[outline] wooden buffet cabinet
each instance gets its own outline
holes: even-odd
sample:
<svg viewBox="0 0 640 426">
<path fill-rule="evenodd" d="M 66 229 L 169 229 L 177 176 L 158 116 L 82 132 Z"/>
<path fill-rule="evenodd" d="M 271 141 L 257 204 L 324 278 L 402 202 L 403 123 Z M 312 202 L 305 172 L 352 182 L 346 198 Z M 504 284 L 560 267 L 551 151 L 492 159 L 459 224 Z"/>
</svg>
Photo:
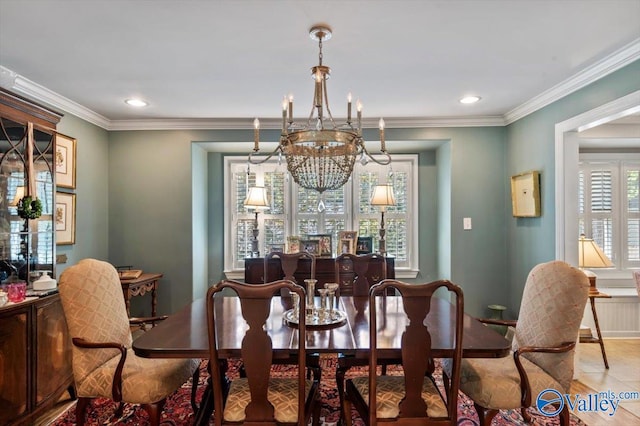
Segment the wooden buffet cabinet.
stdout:
<svg viewBox="0 0 640 426">
<path fill-rule="evenodd" d="M 0 307 L 0 424 L 29 424 L 37 416 L 53 405 L 66 390 L 72 392 L 71 343 L 59 295 L 56 294 Z"/>
<path fill-rule="evenodd" d="M 56 185 L 54 160 L 56 127 L 62 115 L 10 92 L 0 88 L 0 279 L 3 284 L 16 281 L 30 283 L 39 276 L 39 271 L 48 271 L 55 278 L 55 237 L 54 214 Z M 31 424 L 36 416 L 48 409 L 68 388 L 72 393 L 71 343 L 59 295 L 54 294 L 0 307 L 0 424 Z M 28 195 L 40 200 L 42 209 L 39 217 L 31 218 L 26 213 L 20 216 L 17 201 Z"/>
<path fill-rule="evenodd" d="M 318 281 L 317 289 L 329 282 L 335 282 L 335 259 L 318 257 L 316 260 L 316 268 L 315 277 Z M 264 258 L 245 258 L 245 283 L 257 284 L 265 282 L 264 277 Z M 354 274 L 348 263 L 341 272 L 339 281 L 341 295 L 353 295 L 351 286 L 348 284 L 353 280 Z M 267 282 L 278 280 L 283 278 L 284 274 L 281 268 L 280 259 L 276 258 L 269 259 L 267 274 Z M 304 280 L 310 277 L 311 261 L 308 259 L 301 259 L 298 264 L 299 266 L 294 275 L 299 284 L 304 285 Z M 368 271 L 368 280 L 375 283 L 381 279 L 382 271 L 382 265 L 371 265 Z M 395 263 L 393 257 L 387 257 L 387 278 L 391 279 L 395 279 Z"/>
</svg>

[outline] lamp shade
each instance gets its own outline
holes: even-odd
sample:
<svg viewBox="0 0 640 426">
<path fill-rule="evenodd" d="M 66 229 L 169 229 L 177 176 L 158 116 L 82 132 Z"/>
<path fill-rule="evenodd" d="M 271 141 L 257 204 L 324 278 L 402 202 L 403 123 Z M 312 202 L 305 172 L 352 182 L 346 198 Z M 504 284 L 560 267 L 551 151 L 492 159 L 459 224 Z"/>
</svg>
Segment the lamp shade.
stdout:
<svg viewBox="0 0 640 426">
<path fill-rule="evenodd" d="M 583 234 L 579 239 L 579 258 L 578 260 L 580 268 L 605 268 L 614 266 L 610 259 L 606 255 L 593 239 L 586 238 Z"/>
<path fill-rule="evenodd" d="M 266 188 L 257 186 L 255 187 L 250 187 L 246 198 L 244 202 L 244 206 L 249 209 L 260 209 L 265 210 L 270 208 L 267 198 Z"/>
<path fill-rule="evenodd" d="M 382 185 L 375 185 L 372 196 L 370 202 L 371 206 L 377 206 L 381 207 L 392 206 L 396 205 L 396 202 L 394 194 L 392 184 L 386 184 Z"/>
</svg>

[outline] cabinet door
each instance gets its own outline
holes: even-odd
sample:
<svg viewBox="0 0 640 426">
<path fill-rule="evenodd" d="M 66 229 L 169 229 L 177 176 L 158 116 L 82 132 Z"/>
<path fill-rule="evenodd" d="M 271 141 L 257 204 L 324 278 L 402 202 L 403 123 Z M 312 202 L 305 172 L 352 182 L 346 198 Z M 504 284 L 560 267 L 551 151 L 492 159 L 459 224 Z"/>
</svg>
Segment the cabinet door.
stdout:
<svg viewBox="0 0 640 426">
<path fill-rule="evenodd" d="M 37 360 L 48 360 L 44 362 L 35 362 L 36 376 L 36 405 L 58 394 L 68 386 L 71 381 L 72 372 L 71 365 L 71 343 L 59 295 L 54 295 L 42 300 L 42 304 L 39 303 L 36 309 L 36 352 Z"/>
<path fill-rule="evenodd" d="M 7 424 L 28 411 L 29 391 L 28 385 L 30 377 L 29 369 L 28 341 L 30 333 L 28 325 L 29 314 L 24 309 L 20 311 L 12 311 L 0 316 L 0 424 Z"/>
</svg>

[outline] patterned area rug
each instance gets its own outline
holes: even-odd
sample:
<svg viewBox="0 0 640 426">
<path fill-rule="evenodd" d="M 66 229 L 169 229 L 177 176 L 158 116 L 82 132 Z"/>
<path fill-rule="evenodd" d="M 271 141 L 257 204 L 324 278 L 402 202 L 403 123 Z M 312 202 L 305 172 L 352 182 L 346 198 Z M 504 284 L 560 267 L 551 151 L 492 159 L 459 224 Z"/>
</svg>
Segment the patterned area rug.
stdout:
<svg viewBox="0 0 640 426">
<path fill-rule="evenodd" d="M 147 414 L 139 405 L 125 404 L 123 415 L 117 419 L 112 417 L 118 405 L 107 399 L 100 398 L 93 401 L 92 405 L 87 410 L 86 425 L 130 425 L 141 426 L 149 424 Z M 337 423 L 339 416 L 339 398 L 335 383 L 335 372 L 336 360 L 335 356 L 323 356 L 321 360 L 322 370 L 321 392 L 322 404 L 322 418 L 324 426 L 331 426 Z M 193 412 L 190 404 L 191 380 L 174 393 L 168 397 L 162 415 L 161 424 L 165 426 L 184 426 L 193 424 Z M 471 400 L 460 392 L 458 403 L 458 426 L 479 426 L 478 418 Z M 506 410 L 500 412 L 494 419 L 491 425 L 527 425 L 518 410 Z M 75 403 L 53 423 L 54 426 L 66 426 L 75 425 Z M 550 418 L 540 415 L 534 410 L 530 410 L 533 425 L 559 425 L 558 417 Z M 198 402 L 200 399 L 208 376 L 205 361 L 201 365 L 201 373 L 198 388 Z M 273 376 L 285 376 L 294 374 L 294 367 L 278 365 L 273 367 Z M 237 369 L 238 363 L 230 363 L 228 374 L 230 378 L 237 377 Z M 348 371 L 347 378 L 367 373 L 361 369 L 356 368 Z M 580 426 L 586 425 L 571 413 L 571 425 Z M 363 422 L 358 418 L 355 409 L 353 413 L 354 426 L 362 426 Z M 389 367 L 388 374 L 397 374 L 399 370 Z"/>
</svg>

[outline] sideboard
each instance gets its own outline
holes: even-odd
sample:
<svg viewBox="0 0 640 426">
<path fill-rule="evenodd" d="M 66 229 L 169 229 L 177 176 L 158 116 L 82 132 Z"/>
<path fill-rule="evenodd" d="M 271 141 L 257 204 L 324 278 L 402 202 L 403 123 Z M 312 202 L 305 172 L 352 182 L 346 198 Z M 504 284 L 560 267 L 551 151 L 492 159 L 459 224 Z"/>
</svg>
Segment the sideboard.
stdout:
<svg viewBox="0 0 640 426">
<path fill-rule="evenodd" d="M 316 270 L 315 277 L 318 281 L 318 288 L 329 282 L 336 282 L 335 275 L 335 259 L 318 257 L 316 260 Z M 264 258 L 245 258 L 245 283 L 257 284 L 265 282 L 264 275 Z M 352 295 L 352 290 L 351 286 L 354 276 L 353 269 L 347 264 L 340 272 L 339 282 L 341 295 Z M 278 258 L 271 258 L 268 263 L 266 282 L 282 279 L 284 275 Z M 304 279 L 310 278 L 311 260 L 307 259 L 301 259 L 298 264 L 298 268 L 294 275 L 298 284 L 304 285 Z M 367 276 L 368 280 L 374 283 L 378 281 L 382 278 L 382 262 L 378 265 L 372 264 L 368 271 Z M 395 279 L 395 263 L 393 257 L 387 257 L 387 278 Z"/>
<path fill-rule="evenodd" d="M 72 390 L 71 343 L 59 295 L 54 294 L 49 296 L 34 299 L 15 304 L 8 304 L 0 308 L 0 424 L 31 424 L 34 418 L 53 405 L 66 390 Z"/>
</svg>

